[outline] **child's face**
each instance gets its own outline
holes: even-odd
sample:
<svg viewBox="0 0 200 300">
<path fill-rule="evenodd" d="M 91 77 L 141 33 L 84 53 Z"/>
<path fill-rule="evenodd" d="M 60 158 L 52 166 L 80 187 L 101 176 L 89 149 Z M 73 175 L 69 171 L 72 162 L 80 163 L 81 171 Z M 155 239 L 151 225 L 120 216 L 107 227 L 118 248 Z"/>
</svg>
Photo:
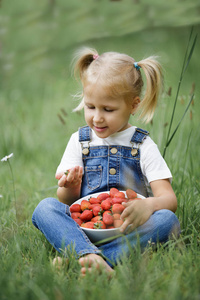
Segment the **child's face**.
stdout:
<svg viewBox="0 0 200 300">
<path fill-rule="evenodd" d="M 84 92 L 84 110 L 86 123 L 94 130 L 97 136 L 101 138 L 105 138 L 117 132 L 127 129 L 131 125 L 128 123 L 130 116 L 134 110 L 134 106 L 131 102 L 126 101 L 122 98 L 111 98 L 107 96 L 103 88 L 92 88 L 88 85 Z"/>
</svg>

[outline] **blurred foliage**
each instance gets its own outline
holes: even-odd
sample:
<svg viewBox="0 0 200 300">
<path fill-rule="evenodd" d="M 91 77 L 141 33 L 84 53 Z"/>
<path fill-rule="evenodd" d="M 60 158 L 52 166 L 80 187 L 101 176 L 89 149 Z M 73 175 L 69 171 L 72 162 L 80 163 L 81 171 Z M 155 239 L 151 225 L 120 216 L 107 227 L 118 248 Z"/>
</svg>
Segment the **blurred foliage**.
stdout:
<svg viewBox="0 0 200 300">
<path fill-rule="evenodd" d="M 162 123 L 166 123 L 171 113 L 170 109 L 179 78 L 191 25 L 195 26 L 193 31 L 198 32 L 200 27 L 200 5 L 199 0 L 174 0 L 164 1 L 154 0 L 150 2 L 146 0 L 123 0 L 119 1 L 99 0 L 28 0 L 1 0 L 0 15 L 0 153 L 2 157 L 14 151 L 16 156 L 23 152 L 22 162 L 32 161 L 33 165 L 28 167 L 36 173 L 34 162 L 29 157 L 42 149 L 44 154 L 51 150 L 56 160 L 51 169 L 54 171 L 68 138 L 75 129 L 84 124 L 83 114 L 68 115 L 77 104 L 73 103 L 71 95 L 77 92 L 77 85 L 71 76 L 69 67 L 74 50 L 82 45 L 86 45 L 97 48 L 99 53 L 112 50 L 126 53 L 138 60 L 149 55 L 155 54 L 160 56 L 165 72 L 166 91 L 171 86 L 171 96 L 167 96 L 165 101 L 159 109 L 157 120 L 162 113 Z M 199 41 L 198 41 L 183 84 L 184 96 L 188 96 L 192 85 L 200 80 L 199 67 Z M 156 125 L 150 129 L 154 138 L 154 127 L 157 134 L 156 141 L 160 147 L 165 137 L 165 133 L 157 133 Z M 45 155 L 37 155 L 38 163 L 49 168 L 48 159 Z M 63 115 L 62 108 L 67 111 L 68 116 Z M 59 143 L 55 141 L 52 151 L 52 140 L 58 140 Z M 199 95 L 198 88 L 195 95 Z M 183 111 L 184 106 L 178 108 Z M 193 124 L 197 120 L 193 118 Z M 66 133 L 66 139 L 62 138 Z M 20 168 L 21 159 L 18 163 Z"/>
<path fill-rule="evenodd" d="M 146 29 L 150 29 L 164 27 L 176 27 L 192 25 L 198 25 L 200 22 L 200 5 L 199 0 L 187 0 L 183 1 L 177 0 L 163 1 L 153 0 L 150 4 L 148 0 L 123 0 L 119 1 L 99 0 L 87 0 L 83 1 L 77 0 L 28 0 L 20 0 L 16 1 L 10 0 L 1 0 L 0 20 L 1 72 L 3 78 L 16 67 L 16 72 L 24 66 L 31 62 L 39 63 L 41 69 L 46 69 L 51 68 L 54 63 L 56 64 L 62 54 L 71 47 L 84 43 L 92 39 L 106 38 L 116 36 L 121 36 Z"/>
</svg>

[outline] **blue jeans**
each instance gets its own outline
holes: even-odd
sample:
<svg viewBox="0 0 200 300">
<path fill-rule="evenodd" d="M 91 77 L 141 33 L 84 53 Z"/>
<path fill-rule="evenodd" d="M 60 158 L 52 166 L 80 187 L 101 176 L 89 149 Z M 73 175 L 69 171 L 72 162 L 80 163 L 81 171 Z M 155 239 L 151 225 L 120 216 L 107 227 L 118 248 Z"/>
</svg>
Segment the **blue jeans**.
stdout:
<svg viewBox="0 0 200 300">
<path fill-rule="evenodd" d="M 159 241 L 161 243 L 166 242 L 172 234 L 178 235 L 176 234 L 180 232 L 180 224 L 175 214 L 169 210 L 164 209 L 156 212 L 151 216 L 147 222 L 129 234 L 125 235 L 124 237 L 120 237 L 108 243 L 94 246 L 78 224 L 70 216 L 69 206 L 64 204 L 53 198 L 46 198 L 39 203 L 34 212 L 32 218 L 33 224 L 44 234 L 47 239 L 58 252 L 60 252 L 73 245 L 75 251 L 78 257 L 91 253 L 102 255 L 109 265 L 111 266 L 115 265 L 122 255 L 129 255 L 130 251 L 130 245 L 132 249 L 136 246 L 139 236 L 140 246 L 142 250 L 147 246 L 149 241 L 156 243 Z"/>
</svg>

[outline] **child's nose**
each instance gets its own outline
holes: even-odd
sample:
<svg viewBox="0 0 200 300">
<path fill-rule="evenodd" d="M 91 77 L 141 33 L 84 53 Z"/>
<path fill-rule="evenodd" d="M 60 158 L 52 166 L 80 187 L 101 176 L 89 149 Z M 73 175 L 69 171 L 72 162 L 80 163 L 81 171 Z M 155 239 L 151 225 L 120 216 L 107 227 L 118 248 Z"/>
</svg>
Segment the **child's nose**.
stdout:
<svg viewBox="0 0 200 300">
<path fill-rule="evenodd" d="M 103 118 L 102 113 L 96 110 L 94 115 L 93 119 L 95 122 L 99 122 L 103 120 Z"/>
</svg>

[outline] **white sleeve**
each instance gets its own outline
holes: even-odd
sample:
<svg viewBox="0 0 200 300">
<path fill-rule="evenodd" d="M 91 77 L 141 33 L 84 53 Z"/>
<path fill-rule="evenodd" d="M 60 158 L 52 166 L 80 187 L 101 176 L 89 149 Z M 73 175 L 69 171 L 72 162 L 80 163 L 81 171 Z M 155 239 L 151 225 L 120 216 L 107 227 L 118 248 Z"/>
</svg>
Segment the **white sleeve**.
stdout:
<svg viewBox="0 0 200 300">
<path fill-rule="evenodd" d="M 81 146 L 78 140 L 78 132 L 77 132 L 73 134 L 72 135 L 68 143 L 63 155 L 60 163 L 56 171 L 56 174 L 62 172 L 64 172 L 69 169 L 76 166 L 83 166 L 82 157 Z"/>
<path fill-rule="evenodd" d="M 147 180 L 149 183 L 156 180 L 163 179 L 169 179 L 171 183 L 172 179 L 172 175 L 168 167 L 159 150 L 156 144 L 152 141 L 150 137 L 147 137 L 143 144 L 141 146 L 141 166 L 142 172 L 145 176 Z"/>
</svg>

